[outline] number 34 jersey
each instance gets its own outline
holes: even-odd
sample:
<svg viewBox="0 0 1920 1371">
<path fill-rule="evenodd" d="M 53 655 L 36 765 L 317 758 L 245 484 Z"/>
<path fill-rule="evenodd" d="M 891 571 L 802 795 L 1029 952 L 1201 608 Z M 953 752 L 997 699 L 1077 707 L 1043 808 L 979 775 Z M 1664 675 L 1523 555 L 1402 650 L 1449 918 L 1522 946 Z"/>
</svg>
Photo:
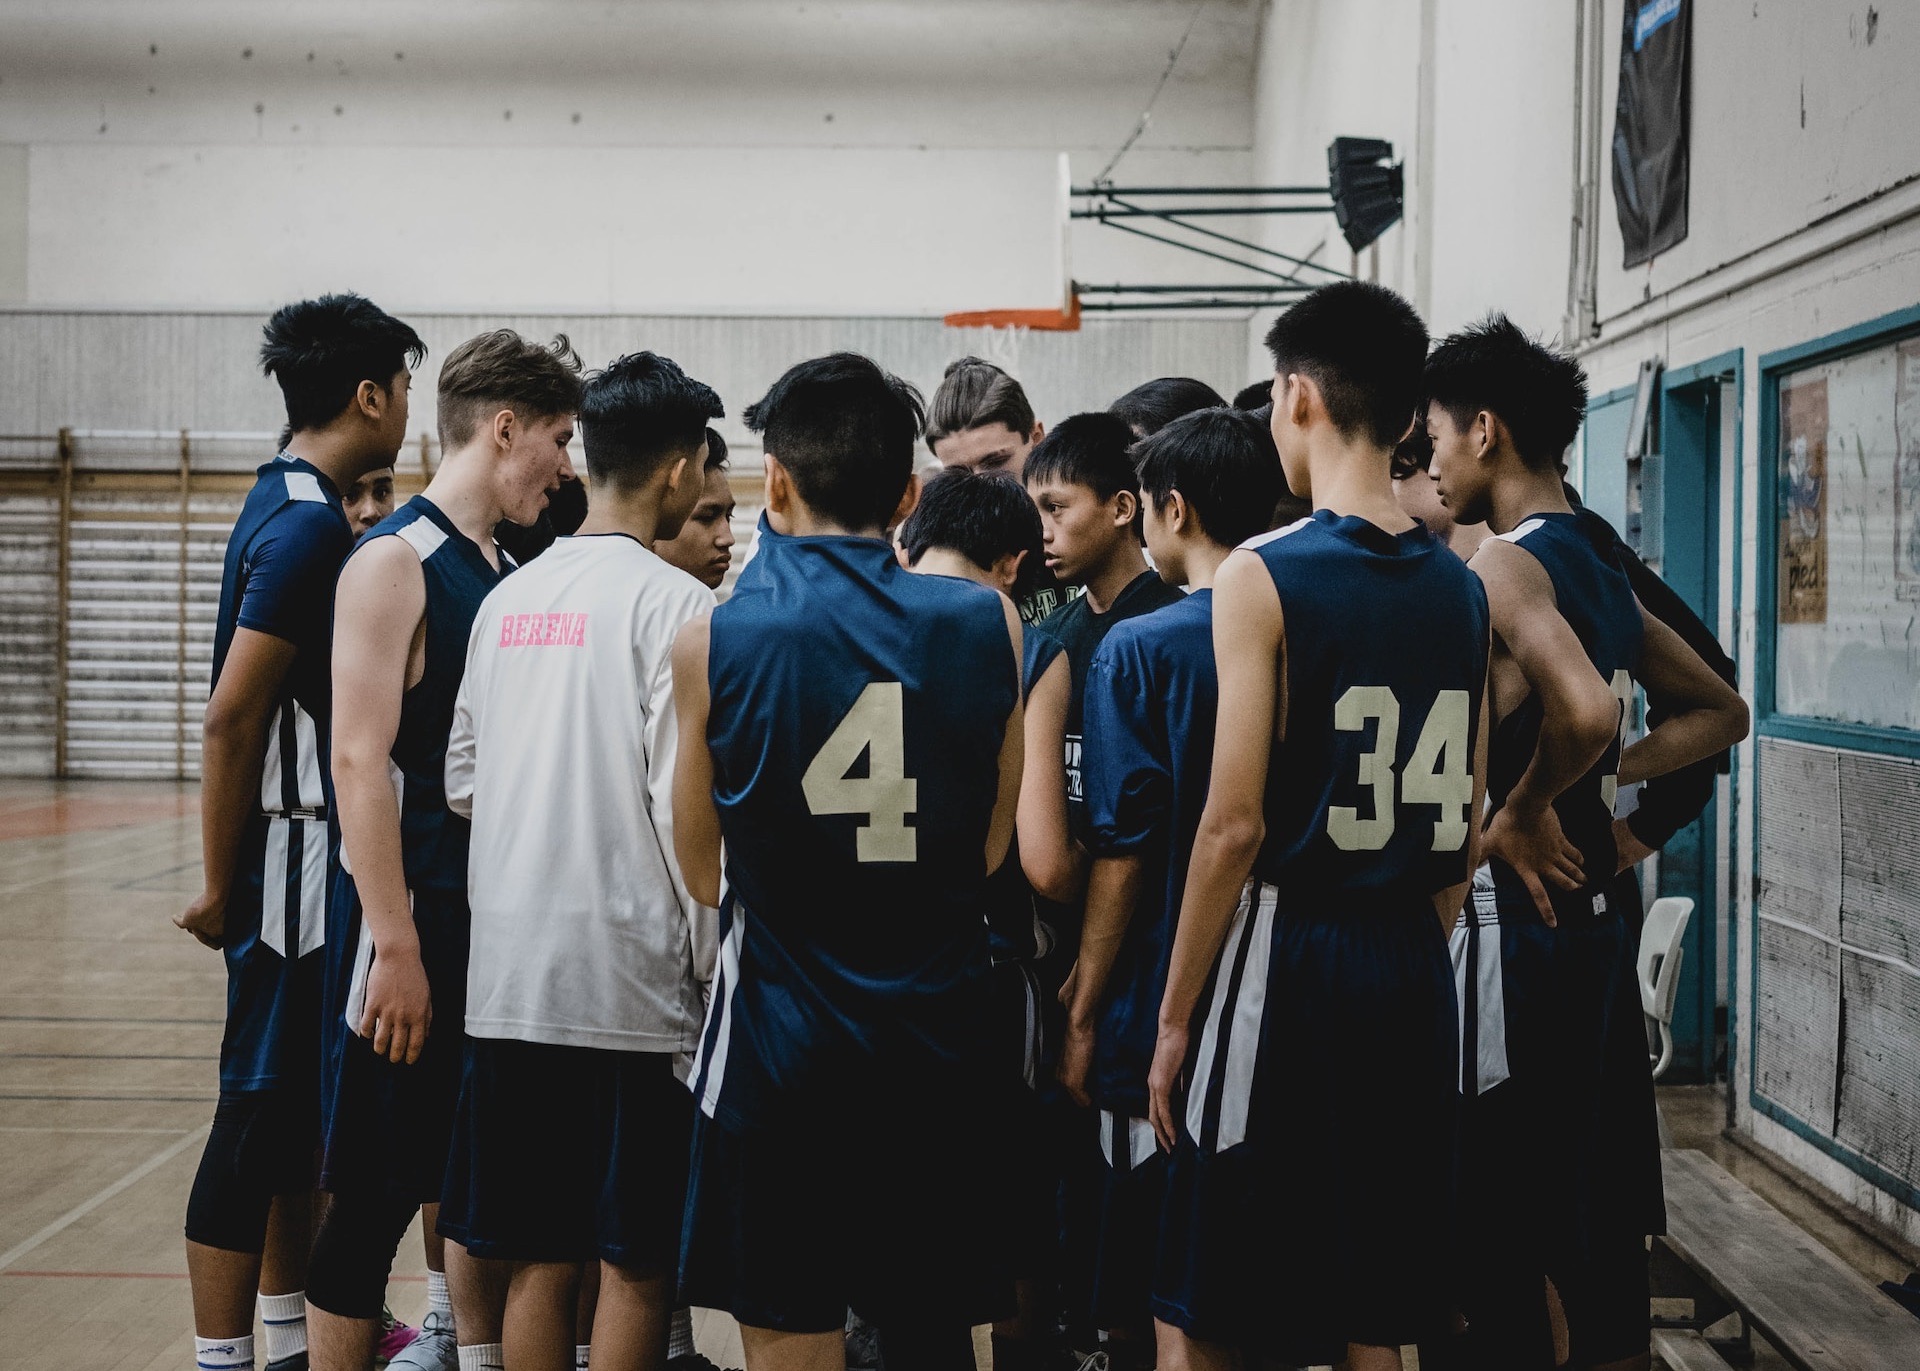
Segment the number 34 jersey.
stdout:
<svg viewBox="0 0 1920 1371">
<path fill-rule="evenodd" d="M 982 1039 L 990 983 L 984 852 L 999 783 L 999 753 L 1019 692 L 1018 665 L 1000 596 L 970 581 L 904 572 L 883 540 L 839 536 L 789 537 L 763 531 L 750 578 L 711 616 L 708 738 L 726 854 L 720 960 L 693 1084 L 703 1111 L 731 1128 L 757 1126 L 778 1111 L 813 1110 L 845 1102 L 877 1080 L 918 1080 L 970 1065 Z"/>
<path fill-rule="evenodd" d="M 1343 894 L 1397 904 L 1466 880 L 1474 736 L 1486 682 L 1490 618 L 1479 578 L 1421 524 L 1396 536 L 1363 519 L 1321 512 L 1246 544 L 1266 563 L 1281 600 L 1284 628 L 1285 735 L 1269 765 L 1265 841 L 1254 874 L 1278 887 L 1287 904 Z"/>
</svg>

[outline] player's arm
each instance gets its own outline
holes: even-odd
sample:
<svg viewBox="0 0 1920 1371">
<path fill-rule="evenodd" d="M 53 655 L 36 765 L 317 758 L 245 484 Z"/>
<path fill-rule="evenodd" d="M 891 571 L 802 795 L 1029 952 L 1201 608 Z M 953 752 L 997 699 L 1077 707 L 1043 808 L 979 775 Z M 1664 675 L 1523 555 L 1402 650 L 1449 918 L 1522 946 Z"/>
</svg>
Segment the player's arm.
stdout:
<svg viewBox="0 0 1920 1371">
<path fill-rule="evenodd" d="M 259 793 L 270 718 L 297 650 L 293 642 L 241 626 L 235 632 L 206 709 L 203 728 L 201 806 L 204 891 L 174 922 L 208 947 L 219 948 L 224 940 L 225 908 L 231 892 L 239 850 L 249 818 L 260 808 Z"/>
<path fill-rule="evenodd" d="M 1096 851 L 1089 874 L 1078 959 L 1060 995 L 1069 1012 L 1058 1075 L 1063 1086 L 1080 1105 L 1090 1104 L 1085 1088 L 1095 1045 L 1095 1022 L 1140 895 L 1143 876 L 1142 849 L 1165 829 L 1170 778 L 1147 715 L 1156 694 L 1136 654 L 1127 651 L 1124 642 L 1110 637 L 1090 665 L 1084 690 L 1085 738 L 1081 769 Z"/>
<path fill-rule="evenodd" d="M 1070 839 L 1064 753 L 1065 727 L 1070 695 L 1070 667 L 1063 653 L 1049 665 L 1031 689 L 1026 700 L 1024 763 L 1017 818 L 1022 869 L 1033 889 L 1046 899 L 1067 904 L 1079 893 L 1085 869 L 1085 853 Z"/>
<path fill-rule="evenodd" d="M 397 538 L 380 538 L 363 548 L 342 570 L 337 593 L 333 661 L 332 768 L 343 850 L 350 865 L 374 952 L 359 1035 L 370 1039 L 374 1051 L 396 1063 L 416 1061 L 423 1050 L 431 1019 L 431 1001 L 404 871 L 399 805 L 389 770 L 415 639 L 425 615 L 425 580 L 412 548 Z"/>
<path fill-rule="evenodd" d="M 1023 660 L 1023 630 L 1017 609 L 1009 598 L 1002 592 L 1000 596 L 1010 636 L 1014 684 L 1014 706 L 1006 722 L 998 764 L 998 792 L 989 827 L 985 853 L 986 872 L 991 876 L 1005 861 L 1015 833 L 1024 771 L 1025 709 L 1020 690 L 1021 664 Z"/>
<path fill-rule="evenodd" d="M 1213 637 L 1219 688 L 1215 744 L 1208 794 L 1192 850 L 1159 1018 L 1157 1042 L 1149 1078 L 1149 1117 L 1161 1146 L 1171 1151 L 1177 1134 L 1174 1094 L 1185 1065 L 1190 1025 L 1201 994 L 1228 931 L 1239 897 L 1265 836 L 1264 797 L 1273 741 L 1283 724 L 1284 624 L 1280 598 L 1263 562 L 1256 554 L 1236 552 L 1223 563 L 1215 583 Z"/>
<path fill-rule="evenodd" d="M 688 893 L 703 905 L 718 906 L 721 892 L 721 828 L 713 795 L 713 764 L 707 736 L 710 702 L 709 672 L 710 616 L 705 614 L 685 624 L 677 636 L 672 651 L 673 694 L 678 724 L 678 745 L 672 785 L 672 843 Z"/>
<path fill-rule="evenodd" d="M 1621 752 L 1619 782 L 1626 785 L 1667 774 L 1731 748 L 1747 736 L 1751 718 L 1745 701 L 1673 629 L 1641 608 L 1644 633 L 1641 672 L 1643 685 L 1664 698 L 1672 712 L 1644 736 Z"/>
<path fill-rule="evenodd" d="M 1550 576 L 1531 554 L 1506 540 L 1488 539 L 1469 562 L 1486 589 L 1493 633 L 1542 705 L 1542 724 L 1534 757 L 1499 811 L 1486 826 L 1483 851 L 1506 862 L 1525 884 L 1548 925 L 1556 923 L 1545 882 L 1570 890 L 1579 888 L 1583 875 L 1578 851 L 1565 838 L 1552 803 L 1587 772 L 1619 733 L 1620 703 L 1592 665 L 1576 634 L 1559 612 Z"/>
</svg>

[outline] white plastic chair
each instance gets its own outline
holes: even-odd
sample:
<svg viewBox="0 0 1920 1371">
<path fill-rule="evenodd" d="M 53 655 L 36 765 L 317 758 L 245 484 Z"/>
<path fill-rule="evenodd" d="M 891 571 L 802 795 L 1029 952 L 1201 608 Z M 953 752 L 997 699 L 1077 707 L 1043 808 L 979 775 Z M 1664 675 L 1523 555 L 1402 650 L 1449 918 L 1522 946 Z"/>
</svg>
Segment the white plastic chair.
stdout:
<svg viewBox="0 0 1920 1371">
<path fill-rule="evenodd" d="M 1658 1051 L 1649 1042 L 1649 1053 L 1653 1079 L 1659 1079 L 1669 1067 L 1675 1050 L 1671 1026 L 1683 956 L 1682 942 L 1694 908 L 1694 901 L 1687 897 L 1669 896 L 1656 899 L 1645 915 L 1636 964 L 1642 1007 L 1651 1031 L 1657 1031 Z"/>
</svg>

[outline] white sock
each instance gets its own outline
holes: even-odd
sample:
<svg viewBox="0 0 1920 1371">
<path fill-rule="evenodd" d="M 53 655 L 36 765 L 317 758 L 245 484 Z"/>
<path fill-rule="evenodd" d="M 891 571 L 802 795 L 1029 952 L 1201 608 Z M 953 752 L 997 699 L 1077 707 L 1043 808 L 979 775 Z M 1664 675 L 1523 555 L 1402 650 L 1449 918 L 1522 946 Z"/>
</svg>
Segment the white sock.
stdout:
<svg viewBox="0 0 1920 1371">
<path fill-rule="evenodd" d="M 590 1344 L 576 1344 L 575 1355 L 575 1371 L 588 1371 L 590 1356 Z"/>
<path fill-rule="evenodd" d="M 262 1294 L 258 1296 L 258 1307 L 265 1333 L 265 1358 L 270 1363 L 294 1356 L 307 1350 L 306 1307 L 304 1291 L 274 1295 Z"/>
<path fill-rule="evenodd" d="M 460 1346 L 457 1349 L 459 1371 L 504 1371 L 504 1356 L 502 1343 Z"/>
<path fill-rule="evenodd" d="M 696 1352 L 690 1308 L 682 1307 L 673 1311 L 670 1321 L 668 1352 L 668 1358 L 691 1355 Z"/>
<path fill-rule="evenodd" d="M 253 1371 L 255 1361 L 253 1336 L 249 1334 L 236 1338 L 195 1338 L 196 1365 L 199 1371 Z"/>
<path fill-rule="evenodd" d="M 440 1312 L 449 1323 L 454 1320 L 446 1274 L 429 1269 L 427 1273 L 427 1289 L 429 1310 Z"/>
</svg>

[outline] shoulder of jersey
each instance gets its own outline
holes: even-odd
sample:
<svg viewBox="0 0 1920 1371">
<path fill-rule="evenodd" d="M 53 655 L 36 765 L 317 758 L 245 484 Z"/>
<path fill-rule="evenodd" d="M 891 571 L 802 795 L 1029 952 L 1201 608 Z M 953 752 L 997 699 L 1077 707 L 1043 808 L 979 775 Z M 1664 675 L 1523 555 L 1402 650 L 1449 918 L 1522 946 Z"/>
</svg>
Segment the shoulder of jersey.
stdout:
<svg viewBox="0 0 1920 1371">
<path fill-rule="evenodd" d="M 1537 517 L 1525 521 L 1507 533 L 1493 535 L 1494 539 L 1518 545 L 1531 534 L 1545 526 L 1547 520 Z"/>
<path fill-rule="evenodd" d="M 1282 527 L 1254 536 L 1239 544 L 1239 549 L 1255 551 L 1301 531 L 1316 522 L 1310 514 Z"/>
</svg>

